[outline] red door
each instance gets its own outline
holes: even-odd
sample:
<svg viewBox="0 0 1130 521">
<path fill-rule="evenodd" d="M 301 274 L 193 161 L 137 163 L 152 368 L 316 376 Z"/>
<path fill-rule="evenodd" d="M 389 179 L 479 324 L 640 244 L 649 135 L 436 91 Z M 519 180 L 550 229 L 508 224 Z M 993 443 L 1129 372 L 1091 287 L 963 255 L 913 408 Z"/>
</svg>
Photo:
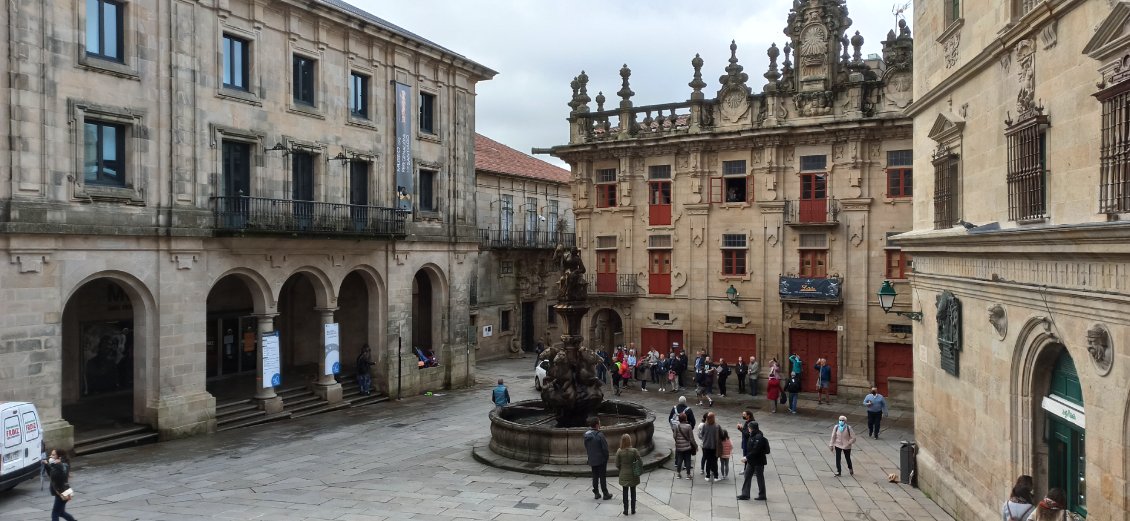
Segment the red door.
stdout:
<svg viewBox="0 0 1130 521">
<path fill-rule="evenodd" d="M 757 354 L 756 335 L 752 334 L 729 333 L 725 332 L 714 332 L 712 338 L 712 345 L 711 356 L 713 361 L 723 358 L 727 364 L 733 365 L 740 356 L 746 361 Z"/>
<path fill-rule="evenodd" d="M 671 225 L 671 183 L 667 181 L 649 183 L 650 190 L 649 221 L 650 225 Z"/>
<path fill-rule="evenodd" d="M 837 361 L 837 333 L 833 331 L 790 329 L 789 334 L 789 352 L 798 354 L 803 362 L 802 377 L 803 392 L 815 392 L 817 388 L 817 374 L 813 368 L 818 358 L 825 358 L 832 369 L 832 378 L 829 389 L 829 394 L 836 394 L 838 380 L 840 376 Z M 783 372 L 787 374 L 790 369 L 789 363 L 785 359 Z"/>
<path fill-rule="evenodd" d="M 880 343 L 876 342 L 875 347 L 875 384 L 881 394 L 889 397 L 888 381 L 889 377 L 913 378 L 913 357 L 912 346 L 908 344 Z"/>
<path fill-rule="evenodd" d="M 799 215 L 799 222 L 804 223 L 822 223 L 826 221 L 827 213 L 827 206 L 826 197 L 827 189 L 826 185 L 827 175 L 822 173 L 819 174 L 801 174 L 801 193 Z"/>
<path fill-rule="evenodd" d="M 597 251 L 597 278 L 596 291 L 599 293 L 615 293 L 617 288 L 617 284 L 616 251 Z"/>
<path fill-rule="evenodd" d="M 640 347 L 646 354 L 653 347 L 657 349 L 659 353 L 671 356 L 673 345 L 677 343 L 681 351 L 684 347 L 682 341 L 683 332 L 680 330 L 671 330 L 651 328 L 641 328 L 640 343 Z"/>
<path fill-rule="evenodd" d="M 649 252 L 650 261 L 649 266 L 649 294 L 668 295 L 671 293 L 670 273 L 671 261 L 671 250 L 653 250 Z"/>
</svg>

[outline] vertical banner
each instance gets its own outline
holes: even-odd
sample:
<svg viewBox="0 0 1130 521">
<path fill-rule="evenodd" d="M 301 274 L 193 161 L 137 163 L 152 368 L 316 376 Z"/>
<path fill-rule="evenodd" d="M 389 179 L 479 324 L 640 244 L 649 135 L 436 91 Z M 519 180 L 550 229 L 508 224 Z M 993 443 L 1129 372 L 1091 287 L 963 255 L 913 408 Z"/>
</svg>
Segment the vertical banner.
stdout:
<svg viewBox="0 0 1130 521">
<path fill-rule="evenodd" d="M 263 334 L 262 339 L 262 365 L 263 369 L 262 380 L 264 388 L 271 387 L 276 387 L 281 385 L 281 373 L 279 349 L 279 334 L 277 330 L 272 332 Z"/>
<path fill-rule="evenodd" d="M 413 165 L 411 147 L 412 137 L 411 133 L 412 129 L 412 106 L 411 87 L 400 83 L 395 83 L 396 109 L 396 128 L 395 159 L 397 194 L 397 209 L 410 212 L 413 208 L 412 197 L 414 190 Z"/>
<path fill-rule="evenodd" d="M 325 367 L 324 372 L 325 375 L 334 375 L 340 372 L 339 328 L 339 324 L 335 323 L 324 324 Z"/>
</svg>

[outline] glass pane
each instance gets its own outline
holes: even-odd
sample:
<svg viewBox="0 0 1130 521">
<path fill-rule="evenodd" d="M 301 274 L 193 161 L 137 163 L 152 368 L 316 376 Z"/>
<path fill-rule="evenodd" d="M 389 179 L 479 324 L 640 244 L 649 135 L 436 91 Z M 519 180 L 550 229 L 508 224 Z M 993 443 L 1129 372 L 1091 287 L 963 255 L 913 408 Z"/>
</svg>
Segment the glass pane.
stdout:
<svg viewBox="0 0 1130 521">
<path fill-rule="evenodd" d="M 98 0 L 87 0 L 86 5 L 86 49 L 88 53 L 97 54 L 101 52 L 101 47 L 99 43 L 100 36 L 99 27 L 100 12 L 98 4 Z"/>
<path fill-rule="evenodd" d="M 223 82 L 224 85 L 232 85 L 232 56 L 234 43 L 230 38 L 225 36 L 223 46 L 222 68 Z"/>
<path fill-rule="evenodd" d="M 231 59 L 233 60 L 231 73 L 232 77 L 230 83 L 235 86 L 243 88 L 247 87 L 244 76 L 245 66 L 244 61 L 246 50 L 244 42 L 237 40 L 232 40 L 232 46 Z"/>
<path fill-rule="evenodd" d="M 87 122 L 84 126 L 84 165 L 83 169 L 84 180 L 88 182 L 97 181 L 98 177 L 98 126 Z"/>
<path fill-rule="evenodd" d="M 110 125 L 106 125 L 101 127 L 102 133 L 102 159 L 106 162 L 118 160 L 118 141 L 120 137 L 118 134 L 118 128 Z"/>
<path fill-rule="evenodd" d="M 121 21 L 119 6 L 107 1 L 104 5 L 104 18 L 103 20 L 105 35 L 102 54 L 107 57 L 114 58 L 120 58 L 120 50 L 118 45 L 120 29 L 119 24 Z"/>
</svg>

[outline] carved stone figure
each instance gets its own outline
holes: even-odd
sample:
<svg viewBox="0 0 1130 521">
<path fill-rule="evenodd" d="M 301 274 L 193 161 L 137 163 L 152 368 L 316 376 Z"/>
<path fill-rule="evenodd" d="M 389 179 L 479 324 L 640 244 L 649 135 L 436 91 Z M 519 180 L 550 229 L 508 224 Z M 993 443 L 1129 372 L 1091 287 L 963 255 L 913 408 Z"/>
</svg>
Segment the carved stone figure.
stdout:
<svg viewBox="0 0 1130 521">
<path fill-rule="evenodd" d="M 1094 364 L 1099 371 L 1100 375 L 1104 376 L 1110 372 L 1113 362 L 1113 350 L 1112 341 L 1109 333 L 1103 326 L 1096 324 L 1087 331 L 1087 349 Z"/>
<path fill-rule="evenodd" d="M 560 263 L 562 272 L 558 282 L 558 301 L 583 301 L 587 299 L 587 283 L 584 279 L 585 268 L 581 258 L 579 249 L 575 247 L 568 249 L 559 244 L 554 254 L 554 261 Z"/>
<path fill-rule="evenodd" d="M 1003 307 L 999 304 L 994 304 L 988 308 L 989 321 L 996 331 L 999 338 L 1003 340 L 1006 337 L 1008 328 L 1008 323 L 1007 316 Z"/>
</svg>

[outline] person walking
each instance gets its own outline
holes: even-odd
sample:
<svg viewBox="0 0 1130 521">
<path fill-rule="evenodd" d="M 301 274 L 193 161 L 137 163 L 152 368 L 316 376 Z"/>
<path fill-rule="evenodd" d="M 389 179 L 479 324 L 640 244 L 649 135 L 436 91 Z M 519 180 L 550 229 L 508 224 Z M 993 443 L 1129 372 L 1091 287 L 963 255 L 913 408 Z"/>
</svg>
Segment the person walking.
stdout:
<svg viewBox="0 0 1130 521">
<path fill-rule="evenodd" d="M 618 361 L 614 361 L 610 366 L 610 370 L 614 394 L 618 396 L 620 395 L 621 387 L 621 366 L 622 362 Z"/>
<path fill-rule="evenodd" d="M 52 521 L 57 521 L 61 518 L 71 521 L 75 521 L 74 517 L 65 511 L 67 502 L 73 498 L 73 492 L 69 483 L 69 464 L 63 451 L 56 449 L 50 451 L 48 459 L 44 461 L 50 481 L 50 492 L 54 499 L 51 517 Z"/>
<path fill-rule="evenodd" d="M 831 379 L 831 368 L 828 364 L 826 358 L 819 358 L 814 366 L 817 376 L 818 400 L 818 405 L 824 403 L 830 404 L 829 388 Z"/>
<path fill-rule="evenodd" d="M 617 452 L 616 459 L 619 472 L 619 483 L 622 488 L 622 492 L 624 508 L 624 515 L 629 515 L 629 505 L 631 514 L 636 514 L 636 488 L 640 481 L 640 474 L 636 472 L 636 467 L 642 467 L 642 461 L 637 449 L 633 448 L 633 442 L 630 434 L 623 434 L 621 438 L 620 447 Z"/>
<path fill-rule="evenodd" d="M 1044 498 L 1038 503 L 1034 511 L 1027 520 L 1031 521 L 1079 521 L 1080 519 L 1077 515 L 1069 510 L 1064 491 L 1059 488 L 1051 488 Z"/>
<path fill-rule="evenodd" d="M 888 416 L 888 407 L 883 395 L 879 394 L 876 387 L 872 387 L 870 393 L 865 397 L 863 402 L 866 407 L 868 422 L 868 429 L 869 437 L 875 439 L 879 439 L 881 423 L 882 419 Z"/>
<path fill-rule="evenodd" d="M 718 381 L 719 393 L 721 397 L 725 397 L 727 390 L 726 384 L 728 379 L 731 374 L 731 369 L 725 361 L 724 358 L 719 358 L 718 364 L 716 367 Z"/>
<path fill-rule="evenodd" d="M 785 390 L 788 394 L 788 404 L 790 413 L 795 414 L 798 412 L 797 407 L 798 400 L 801 389 L 801 384 L 799 374 L 793 373 L 785 385 Z"/>
<path fill-rule="evenodd" d="M 748 368 L 749 392 L 751 396 L 756 396 L 758 392 L 758 381 L 760 376 L 761 366 L 755 355 L 751 355 L 749 359 Z"/>
<path fill-rule="evenodd" d="M 1033 493 L 1034 481 L 1031 475 L 1020 475 L 1013 487 L 1009 499 L 1002 505 L 1002 521 L 1027 521 L 1030 515 L 1036 507 L 1033 503 L 1034 502 Z"/>
<path fill-rule="evenodd" d="M 628 359 L 620 362 L 620 375 L 621 391 L 629 389 L 631 384 L 633 368 L 634 366 L 629 363 Z"/>
<path fill-rule="evenodd" d="M 727 479 L 729 474 L 730 462 L 733 449 L 733 445 L 727 430 L 725 428 L 719 427 L 719 433 L 721 445 L 720 447 L 721 479 Z"/>
<path fill-rule="evenodd" d="M 496 412 L 503 407 L 510 403 L 510 398 L 507 387 L 504 384 L 503 378 L 498 378 L 496 387 L 492 393 L 492 402 L 494 403 Z"/>
<path fill-rule="evenodd" d="M 680 396 L 677 404 L 673 407 L 671 412 L 669 415 L 669 422 L 673 425 L 675 425 L 680 414 L 684 414 L 687 418 L 689 425 L 693 429 L 695 425 L 695 418 L 692 410 L 686 403 L 687 401 L 685 396 Z"/>
<path fill-rule="evenodd" d="M 770 412 L 773 413 L 777 412 L 778 401 L 782 392 L 781 383 L 776 374 L 771 372 L 767 385 L 767 397 L 770 403 Z"/>
<path fill-rule="evenodd" d="M 743 458 L 745 477 L 743 481 L 741 494 L 737 496 L 737 500 L 750 500 L 751 480 L 756 476 L 758 488 L 758 494 L 755 500 L 762 501 L 766 500 L 764 473 L 764 468 L 767 462 L 766 455 L 770 453 L 768 442 L 760 430 L 757 422 L 752 421 L 747 424 L 749 439 Z"/>
<path fill-rule="evenodd" d="M 584 444 L 587 454 L 587 460 L 592 470 L 592 487 L 594 498 L 607 500 L 613 497 L 608 491 L 606 477 L 609 454 L 609 447 L 606 439 L 601 429 L 599 418 L 594 417 L 590 419 L 590 429 L 584 433 Z"/>
<path fill-rule="evenodd" d="M 721 446 L 720 426 L 715 422 L 715 415 L 712 411 L 705 414 L 704 424 L 701 429 L 699 435 L 702 442 L 703 456 L 705 464 L 704 471 L 704 477 L 707 482 L 717 481 L 719 477 L 718 460 L 719 450 Z"/>
<path fill-rule="evenodd" d="M 371 394 L 372 381 L 371 368 L 374 364 L 372 359 L 370 346 L 367 343 L 363 345 L 361 352 L 356 360 L 357 380 L 361 394 L 367 395 Z"/>
<path fill-rule="evenodd" d="M 748 371 L 748 367 L 740 355 L 734 368 L 738 383 L 738 390 L 739 394 L 746 394 L 746 380 Z"/>
<path fill-rule="evenodd" d="M 841 461 L 841 454 L 845 457 L 850 476 L 854 474 L 851 458 L 852 446 L 856 439 L 853 428 L 846 423 L 846 416 L 840 415 L 837 424 L 833 426 L 831 436 L 829 443 L 829 449 L 835 451 L 836 469 L 835 476 L 840 476 L 842 472 Z"/>
<path fill-rule="evenodd" d="M 678 479 L 683 479 L 683 471 L 685 470 L 687 475 L 687 479 L 693 479 L 693 456 L 697 453 L 698 445 L 693 433 L 693 428 L 692 423 L 687 423 L 690 417 L 688 413 L 680 413 L 677 418 L 677 423 L 673 425 L 673 433 L 675 444 L 675 463 Z"/>
</svg>

